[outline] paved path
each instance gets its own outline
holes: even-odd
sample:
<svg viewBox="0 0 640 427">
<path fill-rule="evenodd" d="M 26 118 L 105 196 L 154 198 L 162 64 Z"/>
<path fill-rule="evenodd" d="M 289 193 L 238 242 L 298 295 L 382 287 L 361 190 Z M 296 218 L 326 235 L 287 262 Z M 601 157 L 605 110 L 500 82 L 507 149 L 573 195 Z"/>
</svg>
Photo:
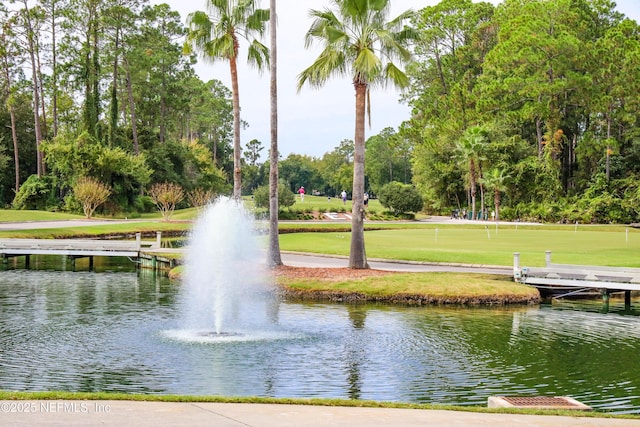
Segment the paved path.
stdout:
<svg viewBox="0 0 640 427">
<path fill-rule="evenodd" d="M 418 272 L 455 272 L 478 273 L 506 275 L 513 275 L 513 268 L 509 266 L 501 266 L 441 263 L 432 263 L 388 260 L 372 259 L 368 259 L 369 264 L 372 269 L 391 271 Z M 314 254 L 282 252 L 281 256 L 284 264 L 295 267 L 335 268 L 348 267 L 348 258 L 343 256 L 327 256 Z"/>
<path fill-rule="evenodd" d="M 186 426 L 245 427 L 357 427 L 361 426 L 372 427 L 406 427 L 419 426 L 442 427 L 504 426 L 523 427 L 587 427 L 591 426 L 606 427 L 638 427 L 640 420 L 630 420 L 558 416 L 539 416 L 434 410 L 369 408 L 332 407 L 297 405 L 214 403 L 178 403 L 122 401 L 0 401 L 0 426 L 143 426 L 163 427 Z"/>
</svg>

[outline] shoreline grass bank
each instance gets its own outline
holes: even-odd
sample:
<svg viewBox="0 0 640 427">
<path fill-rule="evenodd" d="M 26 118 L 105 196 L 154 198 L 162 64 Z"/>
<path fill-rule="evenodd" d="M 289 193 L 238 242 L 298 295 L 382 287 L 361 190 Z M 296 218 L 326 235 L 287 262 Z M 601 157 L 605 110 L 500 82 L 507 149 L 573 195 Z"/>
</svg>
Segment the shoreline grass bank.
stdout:
<svg viewBox="0 0 640 427">
<path fill-rule="evenodd" d="M 421 306 L 426 305 L 487 305 L 492 306 L 512 304 L 536 304 L 541 302 L 541 296 L 537 288 L 513 282 L 508 276 L 472 273 L 418 272 L 394 272 L 370 269 L 366 270 L 356 270 L 345 268 L 313 268 L 281 266 L 271 271 L 279 295 L 287 299 L 303 301 L 354 303 L 382 303 Z M 182 280 L 184 266 L 178 266 L 171 270 L 169 277 L 177 281 Z"/>
<path fill-rule="evenodd" d="M 481 305 L 536 304 L 542 300 L 536 288 L 513 282 L 509 277 L 485 274 L 430 272 L 406 273 L 372 270 L 365 272 L 360 277 L 352 275 L 359 273 L 349 269 L 311 269 L 284 267 L 275 270 L 276 282 L 282 295 L 288 299 L 353 303 L 371 302 L 417 306 L 430 305 Z M 323 274 L 328 270 L 330 275 Z"/>
</svg>

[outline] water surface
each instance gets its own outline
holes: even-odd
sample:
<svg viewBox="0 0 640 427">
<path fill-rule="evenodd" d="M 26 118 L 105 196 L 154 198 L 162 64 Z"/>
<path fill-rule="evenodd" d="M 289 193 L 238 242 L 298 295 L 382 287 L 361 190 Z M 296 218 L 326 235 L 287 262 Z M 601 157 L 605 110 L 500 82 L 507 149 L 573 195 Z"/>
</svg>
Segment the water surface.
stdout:
<svg viewBox="0 0 640 427">
<path fill-rule="evenodd" d="M 492 308 L 410 307 L 280 302 L 270 312 L 270 324 L 261 329 L 228 339 L 194 339 L 190 334 L 181 335 L 181 285 L 169 283 L 166 279 L 145 272 L 79 272 L 11 270 L 0 272 L 0 389 L 25 390 L 109 391 L 131 393 L 290 397 L 315 397 L 484 406 L 489 395 L 569 395 L 597 409 L 621 413 L 640 413 L 640 372 L 637 360 L 640 353 L 640 317 L 624 311 L 624 301 L 613 300 L 608 313 L 603 313 L 600 302 L 564 302 L 532 307 Z"/>
</svg>

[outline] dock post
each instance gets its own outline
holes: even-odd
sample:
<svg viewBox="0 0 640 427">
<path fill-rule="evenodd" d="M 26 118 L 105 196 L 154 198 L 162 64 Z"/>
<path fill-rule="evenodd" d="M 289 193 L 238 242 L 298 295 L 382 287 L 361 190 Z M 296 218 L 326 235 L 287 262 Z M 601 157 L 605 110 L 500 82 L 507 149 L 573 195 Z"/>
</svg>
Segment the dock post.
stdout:
<svg viewBox="0 0 640 427">
<path fill-rule="evenodd" d="M 518 252 L 514 252 L 513 255 L 513 275 L 514 279 L 515 279 L 519 278 L 520 274 L 520 266 L 519 268 L 520 260 L 520 253 Z"/>
<path fill-rule="evenodd" d="M 603 308 L 603 313 L 608 313 L 609 309 L 610 296 L 609 291 L 608 289 L 602 289 L 601 292 L 602 292 Z"/>
<path fill-rule="evenodd" d="M 141 246 L 141 233 L 137 232 L 135 236 L 136 236 L 136 245 L 138 249 L 139 250 Z"/>
<path fill-rule="evenodd" d="M 162 232 L 161 231 L 157 231 L 156 234 L 156 248 L 161 248 L 161 236 Z"/>
<path fill-rule="evenodd" d="M 94 258 L 95 257 L 91 256 L 89 258 L 89 270 L 92 271 L 94 270 Z"/>
<path fill-rule="evenodd" d="M 547 268 L 551 267 L 551 252 L 552 251 L 548 250 L 546 251 L 545 252 L 545 263 Z"/>
<path fill-rule="evenodd" d="M 26 255 L 25 258 L 25 268 L 28 269 L 30 268 L 30 255 Z"/>
<path fill-rule="evenodd" d="M 625 293 L 625 309 L 626 311 L 630 311 L 631 309 L 631 292 L 630 290 L 626 290 Z"/>
</svg>

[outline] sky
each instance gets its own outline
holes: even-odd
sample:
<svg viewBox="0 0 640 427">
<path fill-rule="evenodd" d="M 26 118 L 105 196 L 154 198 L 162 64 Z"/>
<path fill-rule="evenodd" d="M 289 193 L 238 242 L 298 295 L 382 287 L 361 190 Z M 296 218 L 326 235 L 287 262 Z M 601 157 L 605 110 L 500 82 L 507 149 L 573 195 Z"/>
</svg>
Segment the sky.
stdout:
<svg viewBox="0 0 640 427">
<path fill-rule="evenodd" d="M 329 0 L 277 0 L 278 25 L 277 29 L 278 81 L 278 147 L 283 159 L 292 153 L 320 158 L 325 153 L 333 150 L 345 139 L 353 140 L 355 128 L 355 91 L 348 78 L 332 78 L 322 88 L 316 89 L 305 85 L 298 93 L 297 86 L 298 74 L 311 65 L 320 53 L 321 46 L 316 44 L 305 50 L 304 37 L 312 22 L 308 11 L 312 9 L 323 9 L 329 5 Z M 246 46 L 241 46 L 240 58 L 238 65 L 241 118 L 249 124 L 248 128 L 241 130 L 241 144 L 243 148 L 249 140 L 257 139 L 263 144 L 262 161 L 266 160 L 270 143 L 270 127 L 269 70 L 259 71 L 246 64 Z M 377 134 L 386 127 L 396 128 L 411 116 L 409 107 L 399 101 L 400 93 L 391 86 L 386 88 L 376 87 L 371 89 L 371 127 L 367 126 L 365 130 L 366 138 Z M 194 69 L 203 81 L 217 79 L 230 88 L 230 75 L 228 63 L 219 61 L 213 64 L 199 60 Z M 151 0 L 152 4 L 168 3 L 173 10 L 179 11 L 184 23 L 188 14 L 197 10 L 206 10 L 205 0 Z M 418 10 L 438 3 L 438 0 L 392 0 L 390 17 L 394 17 L 408 9 Z M 616 2 L 618 11 L 640 22 L 640 0 L 620 0 Z M 262 0 L 260 7 L 269 8 L 269 0 Z M 269 45 L 269 37 L 266 33 L 263 43 Z M 494 5 L 498 0 L 490 0 Z"/>
</svg>

